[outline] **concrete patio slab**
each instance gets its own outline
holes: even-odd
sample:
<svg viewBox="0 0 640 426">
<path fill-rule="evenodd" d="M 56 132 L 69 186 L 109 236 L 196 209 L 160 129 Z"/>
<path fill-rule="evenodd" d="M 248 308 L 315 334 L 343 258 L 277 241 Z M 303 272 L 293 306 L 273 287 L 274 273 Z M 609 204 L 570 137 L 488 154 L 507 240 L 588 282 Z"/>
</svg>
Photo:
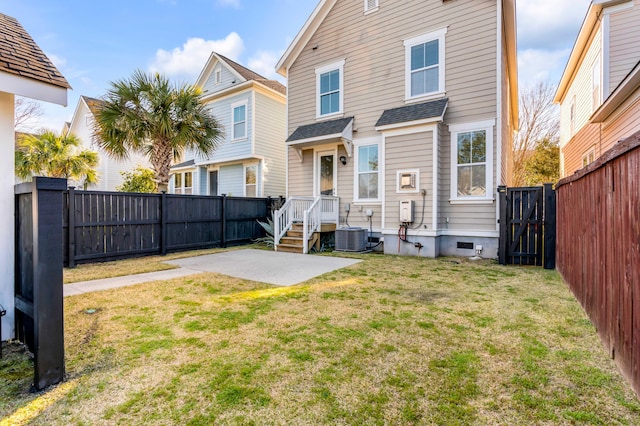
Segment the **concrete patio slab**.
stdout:
<svg viewBox="0 0 640 426">
<path fill-rule="evenodd" d="M 359 263 L 362 260 L 343 258 L 307 255 L 251 249 L 245 249 L 169 261 L 165 263 L 175 265 L 192 270 L 198 270 L 204 272 L 215 272 L 239 278 L 267 283 L 282 286 L 289 286 L 297 284 L 323 274 L 329 272 Z"/>
<path fill-rule="evenodd" d="M 251 249 L 245 249 L 180 259 L 164 262 L 180 267 L 175 269 L 110 278 L 65 284 L 62 289 L 65 297 L 148 282 L 174 279 L 205 272 L 214 272 L 238 278 L 262 282 L 280 286 L 289 286 L 297 284 L 326 273 L 361 262 L 362 260 L 286 253 Z"/>
</svg>

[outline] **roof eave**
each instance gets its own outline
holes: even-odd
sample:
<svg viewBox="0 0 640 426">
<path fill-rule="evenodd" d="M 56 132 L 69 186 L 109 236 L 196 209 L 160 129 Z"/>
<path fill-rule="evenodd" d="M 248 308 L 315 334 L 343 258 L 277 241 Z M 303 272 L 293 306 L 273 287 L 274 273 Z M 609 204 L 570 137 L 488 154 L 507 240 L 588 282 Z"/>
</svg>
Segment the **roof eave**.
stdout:
<svg viewBox="0 0 640 426">
<path fill-rule="evenodd" d="M 292 64 L 297 58 L 306 44 L 307 44 L 319 26 L 326 17 L 337 1 L 338 0 L 321 0 L 278 62 L 275 68 L 277 73 L 287 78 L 288 70 Z"/>
<path fill-rule="evenodd" d="M 17 95 L 33 99 L 61 105 L 67 107 L 67 88 L 59 85 L 48 83 L 17 75 L 4 72 L 0 72 L 0 91 Z"/>
<path fill-rule="evenodd" d="M 594 113 L 589 121 L 596 123 L 602 123 L 624 103 L 640 86 L 640 64 L 639 62 L 635 69 L 628 77 L 605 101 Z"/>
</svg>

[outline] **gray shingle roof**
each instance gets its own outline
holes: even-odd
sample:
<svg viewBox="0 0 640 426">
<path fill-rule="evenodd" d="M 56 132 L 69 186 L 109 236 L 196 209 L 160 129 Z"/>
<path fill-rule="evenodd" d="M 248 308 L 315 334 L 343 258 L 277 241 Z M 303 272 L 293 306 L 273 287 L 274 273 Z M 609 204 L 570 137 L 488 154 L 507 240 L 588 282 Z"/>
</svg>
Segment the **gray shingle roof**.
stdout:
<svg viewBox="0 0 640 426">
<path fill-rule="evenodd" d="M 344 130 L 353 119 L 353 117 L 346 117 L 340 119 L 325 121 L 298 127 L 289 137 L 285 142 L 290 142 L 307 139 L 342 133 Z"/>
<path fill-rule="evenodd" d="M 441 117 L 444 113 L 448 104 L 448 98 L 445 98 L 418 104 L 404 106 L 397 108 L 385 110 L 375 125 L 376 127 L 427 119 Z"/>
<path fill-rule="evenodd" d="M 195 161 L 196 160 L 192 159 L 178 164 L 176 164 L 171 167 L 172 169 L 176 168 L 180 168 L 184 167 L 193 166 L 195 165 Z"/>
<path fill-rule="evenodd" d="M 0 72 L 4 72 L 22 77 L 28 78 L 67 89 L 71 88 L 68 82 L 34 41 L 31 37 L 16 19 L 0 13 Z"/>
<path fill-rule="evenodd" d="M 260 83 L 276 91 L 286 95 L 286 87 L 277 81 L 268 79 L 236 62 L 220 54 L 215 53 L 239 74 L 248 81 L 255 81 Z"/>
</svg>

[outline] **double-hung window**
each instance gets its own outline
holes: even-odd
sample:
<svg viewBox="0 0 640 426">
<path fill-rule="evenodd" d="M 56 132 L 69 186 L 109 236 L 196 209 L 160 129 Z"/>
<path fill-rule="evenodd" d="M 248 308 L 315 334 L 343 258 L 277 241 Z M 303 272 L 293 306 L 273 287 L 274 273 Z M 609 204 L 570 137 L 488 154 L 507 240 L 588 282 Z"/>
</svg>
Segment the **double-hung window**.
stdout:
<svg viewBox="0 0 640 426">
<path fill-rule="evenodd" d="M 317 118 L 321 118 L 341 114 L 343 111 L 343 94 L 344 90 L 343 86 L 344 76 L 344 60 L 321 67 L 316 69 L 317 107 Z"/>
<path fill-rule="evenodd" d="M 247 102 L 232 105 L 232 140 L 239 140 L 247 138 Z"/>
<path fill-rule="evenodd" d="M 379 155 L 379 144 L 370 144 L 368 145 L 358 145 L 356 148 L 356 156 L 357 166 L 356 175 L 357 201 L 375 200 L 379 200 L 379 182 L 380 178 Z"/>
<path fill-rule="evenodd" d="M 451 169 L 451 201 L 493 200 L 493 127 L 496 121 L 492 120 L 484 122 L 470 123 L 450 126 L 451 136 L 451 154 L 452 160 Z"/>
<path fill-rule="evenodd" d="M 257 197 L 257 172 L 258 170 L 257 165 L 245 166 L 245 197 Z"/>
<path fill-rule="evenodd" d="M 176 173 L 174 176 L 174 194 L 192 194 L 192 172 L 185 172 L 183 173 Z"/>
<path fill-rule="evenodd" d="M 445 28 L 440 30 L 406 40 L 404 41 L 405 51 L 405 94 L 406 100 L 431 96 L 440 96 L 444 94 L 445 90 L 445 63 L 444 59 L 445 49 L 445 36 L 447 29 Z"/>
</svg>

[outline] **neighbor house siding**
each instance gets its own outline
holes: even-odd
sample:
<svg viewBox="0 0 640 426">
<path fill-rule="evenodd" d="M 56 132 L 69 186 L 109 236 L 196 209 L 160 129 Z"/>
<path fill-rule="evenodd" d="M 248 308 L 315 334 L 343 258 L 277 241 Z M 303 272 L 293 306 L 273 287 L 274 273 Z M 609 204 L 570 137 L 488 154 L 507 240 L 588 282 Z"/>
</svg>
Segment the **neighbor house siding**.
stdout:
<svg viewBox="0 0 640 426">
<path fill-rule="evenodd" d="M 629 137 L 640 129 L 640 86 L 635 91 L 619 109 L 619 112 L 615 113 L 604 122 L 602 128 L 602 153 L 604 153 L 620 140 Z"/>
<path fill-rule="evenodd" d="M 221 166 L 219 170 L 219 181 L 218 185 L 220 194 L 226 194 L 227 196 L 242 197 L 244 194 L 244 168 L 242 164 L 233 164 L 235 165 Z"/>
<path fill-rule="evenodd" d="M 579 169 L 583 167 L 582 162 L 583 155 L 591 148 L 595 148 L 595 155 L 598 156 L 603 152 L 599 149 L 600 131 L 600 124 L 597 123 L 593 124 L 588 124 L 582 127 L 575 135 L 572 139 L 561 148 L 561 152 L 564 159 L 564 163 L 563 168 L 565 177 L 569 176 Z"/>
<path fill-rule="evenodd" d="M 214 66 L 209 77 L 205 83 L 203 89 L 204 93 L 213 93 L 221 91 L 241 82 L 239 78 L 225 66 L 218 62 Z M 215 70 L 220 67 L 222 71 L 221 78 L 222 76 L 221 84 L 215 84 Z"/>
<path fill-rule="evenodd" d="M 378 135 L 373 126 L 384 110 L 404 105 L 405 85 L 405 52 L 403 40 L 444 28 L 449 28 L 445 38 L 445 74 L 446 96 L 450 99 L 448 115 L 450 121 L 474 121 L 496 117 L 496 1 L 478 0 L 471 2 L 443 2 L 439 0 L 431 0 L 423 2 L 388 2 L 375 13 L 363 15 L 361 3 L 341 1 L 337 3 L 289 70 L 289 135 L 299 126 L 316 122 L 316 101 L 315 68 L 344 59 L 344 116 L 355 115 L 359 138 Z"/>
<path fill-rule="evenodd" d="M 414 227 L 420 225 L 420 230 L 432 230 L 433 192 L 433 132 L 428 131 L 406 135 L 389 137 L 385 138 L 385 229 L 397 229 L 401 224 L 399 218 L 399 204 L 401 200 L 414 200 L 414 222 L 409 226 Z M 397 193 L 397 172 L 409 169 L 419 169 L 419 190 L 427 190 L 424 199 L 420 193 Z"/>
<path fill-rule="evenodd" d="M 567 164 L 575 164 L 575 159 L 565 157 L 566 153 L 572 151 L 563 149 L 569 142 L 589 121 L 589 119 L 594 110 L 592 104 L 592 66 L 598 58 L 601 60 L 602 32 L 599 26 L 591 41 L 571 84 L 564 97 L 560 107 L 560 140 L 562 177 L 571 173 Z M 574 97 L 576 101 L 575 105 L 574 134 L 571 134 L 570 114 L 571 104 Z"/>
<path fill-rule="evenodd" d="M 610 62 L 609 81 L 609 93 L 613 92 L 626 76 L 638 62 L 640 58 L 640 0 L 636 0 L 633 9 L 610 14 L 609 57 Z"/>
<path fill-rule="evenodd" d="M 255 131 L 253 135 L 256 155 L 264 157 L 263 169 L 265 178 L 263 182 L 264 196 L 284 196 L 286 191 L 285 186 L 286 173 L 285 164 L 286 150 L 284 140 L 286 136 L 286 105 L 282 102 L 259 92 L 255 92 Z"/>
</svg>

